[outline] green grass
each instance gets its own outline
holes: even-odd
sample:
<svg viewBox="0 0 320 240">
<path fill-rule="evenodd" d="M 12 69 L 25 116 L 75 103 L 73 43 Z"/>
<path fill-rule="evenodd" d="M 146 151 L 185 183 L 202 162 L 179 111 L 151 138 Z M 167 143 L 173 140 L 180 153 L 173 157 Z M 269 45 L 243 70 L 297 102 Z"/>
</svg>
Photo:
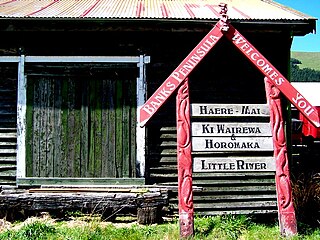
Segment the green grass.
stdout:
<svg viewBox="0 0 320 240">
<path fill-rule="evenodd" d="M 23 224 L 19 223 L 15 224 L 9 229 L 0 231 L 0 240 L 94 240 L 171 240 L 180 239 L 179 232 L 179 225 L 177 219 L 163 224 L 144 226 L 136 224 L 117 226 L 114 224 L 106 223 L 96 220 L 85 222 L 81 221 L 76 224 L 70 225 L 70 222 L 56 222 L 49 219 L 37 219 L 32 221 L 28 221 Z M 274 240 L 289 239 L 280 236 L 278 224 L 276 220 L 266 223 L 257 222 L 255 219 L 247 216 L 236 216 L 229 215 L 225 216 L 205 217 L 196 217 L 194 220 L 195 236 L 189 239 L 200 240 L 256 240 Z M 304 233 L 290 238 L 291 240 L 320 239 L 320 230 L 315 230 L 309 229 L 304 226 Z"/>
<path fill-rule="evenodd" d="M 301 61 L 303 63 L 298 65 L 300 69 L 303 68 L 308 68 L 320 71 L 320 52 L 291 52 L 291 57 L 297 59 Z"/>
</svg>

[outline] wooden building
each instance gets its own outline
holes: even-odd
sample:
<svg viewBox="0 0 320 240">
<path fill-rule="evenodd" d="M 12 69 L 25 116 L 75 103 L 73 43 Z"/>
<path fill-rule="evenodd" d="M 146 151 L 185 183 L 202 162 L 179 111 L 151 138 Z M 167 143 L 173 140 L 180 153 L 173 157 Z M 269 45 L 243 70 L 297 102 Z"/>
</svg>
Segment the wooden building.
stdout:
<svg viewBox="0 0 320 240">
<path fill-rule="evenodd" d="M 207 33 L 220 18 L 219 1 L 213 0 L 132 0 L 128 1 L 86 0 L 30 0 L 20 1 L 0 0 L 0 29 L 2 37 L 0 41 L 0 125 L 0 182 L 1 186 L 14 185 L 29 187 L 50 184 L 136 184 L 177 186 L 176 125 L 175 97 L 171 97 L 148 123 L 144 128 L 137 124 L 138 109 Z M 316 19 L 270 0 L 226 0 L 229 19 L 233 26 L 247 38 L 284 76 L 288 76 L 291 43 L 294 36 L 302 36 L 314 31 Z M 266 104 L 266 97 L 263 76 L 224 36 L 190 75 L 190 98 L 193 103 L 242 104 Z M 195 192 L 196 211 L 212 214 L 227 212 L 257 213 L 276 212 L 274 171 L 243 173 L 218 173 L 214 175 L 194 175 L 194 185 L 206 191 Z M 272 156 L 272 152 L 266 151 L 265 156 Z M 269 122 L 267 117 L 261 122 Z M 176 203 L 173 195 L 172 205 Z M 241 193 L 242 199 L 236 197 Z"/>
</svg>

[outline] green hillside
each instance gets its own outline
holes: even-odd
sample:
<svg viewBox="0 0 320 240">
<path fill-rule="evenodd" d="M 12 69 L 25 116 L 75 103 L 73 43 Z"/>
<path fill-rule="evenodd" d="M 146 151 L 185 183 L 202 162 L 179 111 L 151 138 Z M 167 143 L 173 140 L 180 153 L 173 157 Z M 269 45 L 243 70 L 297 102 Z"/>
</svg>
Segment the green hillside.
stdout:
<svg viewBox="0 0 320 240">
<path fill-rule="evenodd" d="M 291 52 L 291 58 L 294 58 L 300 60 L 302 64 L 300 64 L 298 65 L 300 69 L 305 68 L 309 68 L 320 71 L 320 52 Z"/>
</svg>

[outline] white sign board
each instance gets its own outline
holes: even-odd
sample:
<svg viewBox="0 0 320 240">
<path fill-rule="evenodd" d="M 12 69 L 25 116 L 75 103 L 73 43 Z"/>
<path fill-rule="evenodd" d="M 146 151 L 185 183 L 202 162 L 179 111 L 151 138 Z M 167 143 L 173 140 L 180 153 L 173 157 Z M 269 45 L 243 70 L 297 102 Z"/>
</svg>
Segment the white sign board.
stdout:
<svg viewBox="0 0 320 240">
<path fill-rule="evenodd" d="M 269 115 L 269 107 L 265 104 L 210 104 L 191 104 L 191 116 L 194 117 L 242 117 L 246 116 L 255 117 L 268 117 Z"/>
<path fill-rule="evenodd" d="M 202 157 L 193 157 L 193 172 L 199 172 L 203 173 L 208 172 L 242 172 L 242 171 L 246 172 L 259 171 L 257 172 L 264 171 L 275 171 L 276 167 L 275 161 L 273 157 L 232 157 L 224 158 Z"/>
<path fill-rule="evenodd" d="M 259 137 L 264 136 L 272 136 L 270 123 L 263 123 L 259 122 L 255 123 L 237 123 L 217 122 L 192 122 L 192 136 L 233 136 L 231 135 L 238 136 L 255 136 Z"/>
<path fill-rule="evenodd" d="M 226 151 L 226 152 L 231 151 L 273 151 L 273 144 L 272 137 L 192 137 L 192 151 L 200 151 L 204 152 L 219 151 L 221 152 Z"/>
</svg>

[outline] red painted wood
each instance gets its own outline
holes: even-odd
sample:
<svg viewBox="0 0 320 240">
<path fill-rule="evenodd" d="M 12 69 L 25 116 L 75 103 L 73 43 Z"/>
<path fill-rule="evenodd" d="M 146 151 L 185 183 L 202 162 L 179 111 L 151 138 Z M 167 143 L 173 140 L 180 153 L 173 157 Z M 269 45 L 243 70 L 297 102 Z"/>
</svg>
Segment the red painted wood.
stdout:
<svg viewBox="0 0 320 240">
<path fill-rule="evenodd" d="M 266 77 L 270 79 L 296 108 L 313 124 L 317 127 L 320 127 L 319 115 L 317 109 L 308 102 L 290 83 L 261 53 L 231 25 L 229 23 L 229 29 L 225 36 L 246 56 Z"/>
<path fill-rule="evenodd" d="M 305 136 L 309 136 L 315 138 L 320 139 L 320 128 L 317 128 L 312 125 L 304 115 L 300 113 L 299 115 L 299 119 L 303 122 L 302 127 L 302 135 Z M 318 111 L 318 112 L 320 111 L 320 107 L 318 106 L 316 106 L 316 108 Z"/>
<path fill-rule="evenodd" d="M 276 85 L 269 78 L 265 77 L 265 84 L 267 99 L 269 105 L 270 111 L 270 119 L 272 131 L 274 147 L 274 155 L 276 163 L 276 177 L 275 175 L 276 184 L 278 207 L 278 214 L 280 231 L 282 235 L 289 236 L 297 234 L 297 226 L 294 207 L 292 196 L 292 192 L 290 180 L 290 176 L 288 163 L 287 148 L 285 136 L 284 123 L 282 112 L 280 96 L 280 91 Z"/>
<path fill-rule="evenodd" d="M 188 76 L 197 65 L 206 55 L 218 41 L 222 37 L 223 33 L 220 31 L 219 27 L 222 23 L 219 21 L 212 29 L 199 43 L 179 65 L 144 104 L 139 111 L 139 122 L 141 126 L 144 126 L 147 122 L 157 111 L 162 105 L 181 84 L 184 79 Z"/>
<path fill-rule="evenodd" d="M 194 235 L 194 214 L 193 203 L 192 180 L 192 168 L 191 145 L 191 138 L 190 115 L 190 107 L 189 94 L 188 79 L 185 79 L 182 84 L 178 91 L 176 99 L 177 137 L 177 150 L 178 172 L 178 189 L 179 211 L 180 233 L 180 237 L 188 237 Z"/>
</svg>

